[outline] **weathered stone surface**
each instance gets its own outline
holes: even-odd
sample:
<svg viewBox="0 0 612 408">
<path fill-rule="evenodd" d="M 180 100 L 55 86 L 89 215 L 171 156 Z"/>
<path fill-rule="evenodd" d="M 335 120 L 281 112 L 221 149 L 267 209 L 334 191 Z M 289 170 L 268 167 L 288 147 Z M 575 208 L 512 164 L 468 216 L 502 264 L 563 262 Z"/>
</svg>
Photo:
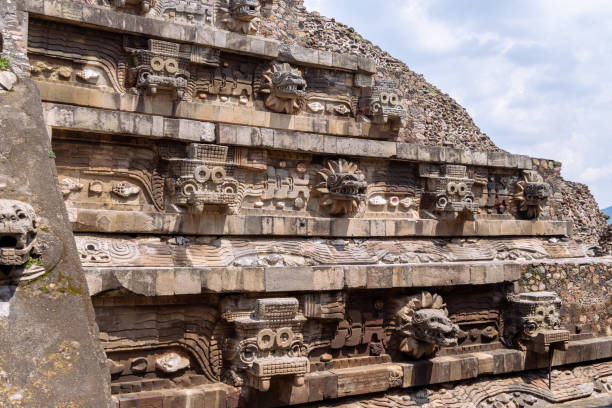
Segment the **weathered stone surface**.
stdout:
<svg viewBox="0 0 612 408">
<path fill-rule="evenodd" d="M 2 179 L 1 194 L 3 198 L 22 201 L 32 206 L 38 218 L 37 246 L 40 252 L 40 260 L 31 257 L 29 261 L 39 263 L 45 273 L 29 283 L 2 280 L 2 296 L 0 322 L 0 341 L 3 345 L 0 355 L 0 369 L 5 380 L 0 393 L 0 405 L 8 407 L 17 406 L 47 406 L 51 401 L 54 406 L 110 407 L 110 386 L 102 349 L 95 337 L 94 317 L 83 273 L 79 262 L 67 216 L 55 178 L 53 154 L 44 123 L 39 95 L 33 83 L 28 80 L 20 80 L 13 92 L 0 95 L 3 110 L 0 114 L 0 172 Z M 2 275 L 8 270 L 3 265 Z"/>
</svg>

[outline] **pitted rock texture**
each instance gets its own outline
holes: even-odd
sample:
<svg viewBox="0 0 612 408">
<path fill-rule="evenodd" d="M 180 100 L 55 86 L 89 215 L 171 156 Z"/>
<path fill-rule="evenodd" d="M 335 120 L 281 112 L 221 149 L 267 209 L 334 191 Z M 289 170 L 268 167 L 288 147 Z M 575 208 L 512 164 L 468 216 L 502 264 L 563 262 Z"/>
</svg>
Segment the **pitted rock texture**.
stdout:
<svg viewBox="0 0 612 408">
<path fill-rule="evenodd" d="M 28 18 L 26 13 L 17 11 L 17 0 L 0 0 L 0 9 L 2 12 L 0 15 L 0 57 L 9 61 L 11 69 L 18 75 L 22 74 L 29 71 L 29 63 L 26 54 L 26 31 L 23 26 L 27 25 Z"/>
</svg>

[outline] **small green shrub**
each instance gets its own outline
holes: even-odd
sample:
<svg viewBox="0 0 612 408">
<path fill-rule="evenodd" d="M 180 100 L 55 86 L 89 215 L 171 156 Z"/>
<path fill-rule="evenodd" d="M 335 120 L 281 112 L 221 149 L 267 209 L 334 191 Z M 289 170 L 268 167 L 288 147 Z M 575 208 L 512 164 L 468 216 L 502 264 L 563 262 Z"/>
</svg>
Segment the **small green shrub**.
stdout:
<svg viewBox="0 0 612 408">
<path fill-rule="evenodd" d="M 10 69 L 10 63 L 8 59 L 1 57 L 0 58 L 0 71 L 6 71 Z"/>
</svg>

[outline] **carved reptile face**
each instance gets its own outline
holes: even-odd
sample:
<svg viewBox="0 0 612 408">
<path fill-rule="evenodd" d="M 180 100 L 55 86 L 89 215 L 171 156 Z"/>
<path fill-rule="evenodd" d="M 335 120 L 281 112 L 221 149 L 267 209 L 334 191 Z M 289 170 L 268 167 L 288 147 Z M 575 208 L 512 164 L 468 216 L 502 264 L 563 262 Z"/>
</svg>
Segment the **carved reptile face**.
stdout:
<svg viewBox="0 0 612 408">
<path fill-rule="evenodd" d="M 415 312 L 412 319 L 412 332 L 414 337 L 418 340 L 423 342 L 440 346 L 456 346 L 459 329 L 457 325 L 453 324 L 446 314 L 444 310 L 438 309 L 422 309 Z"/>
<path fill-rule="evenodd" d="M 548 199 L 550 195 L 550 191 L 548 183 L 536 182 L 526 182 L 524 186 L 524 191 L 523 193 L 526 204 L 531 206 L 534 205 L 540 205 L 545 204 Z"/>
<path fill-rule="evenodd" d="M 558 308 L 553 304 L 542 304 L 537 306 L 536 306 L 534 310 L 526 316 L 522 318 L 523 331 L 527 336 L 536 337 L 540 330 L 545 330 L 549 329 L 556 330 L 560 329 L 560 318 Z"/>
<path fill-rule="evenodd" d="M 230 0 L 230 13 L 233 19 L 247 22 L 251 21 L 256 18 L 260 17 L 260 12 L 261 6 L 259 0 Z"/>
<path fill-rule="evenodd" d="M 37 232 L 37 219 L 33 208 L 28 204 L 19 201 L 11 200 L 0 200 L 0 265 L 22 265 L 27 262 L 35 243 Z"/>
<path fill-rule="evenodd" d="M 367 187 L 367 183 L 363 174 L 359 173 L 336 173 L 330 175 L 327 180 L 327 187 L 330 193 L 333 194 L 336 199 L 341 198 L 352 199 L 365 194 Z"/>
<path fill-rule="evenodd" d="M 281 99 L 294 99 L 306 97 L 306 82 L 300 74 L 294 71 L 278 71 L 273 73 L 272 78 L 272 94 Z"/>
</svg>

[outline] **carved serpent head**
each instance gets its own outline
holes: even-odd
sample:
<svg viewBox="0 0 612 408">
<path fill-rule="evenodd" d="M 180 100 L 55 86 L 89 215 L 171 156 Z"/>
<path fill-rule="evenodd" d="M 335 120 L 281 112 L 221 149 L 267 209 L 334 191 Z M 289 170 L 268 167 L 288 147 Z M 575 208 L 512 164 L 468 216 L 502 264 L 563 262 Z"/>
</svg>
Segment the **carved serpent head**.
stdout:
<svg viewBox="0 0 612 408">
<path fill-rule="evenodd" d="M 4 199 L 0 201 L 0 265 L 24 265 L 28 260 L 31 252 L 34 247 L 37 235 L 38 220 L 32 207 L 28 204 L 20 201 Z"/>
<path fill-rule="evenodd" d="M 277 62 L 262 74 L 262 92 L 269 93 L 265 101 L 265 106 L 276 112 L 291 114 L 297 114 L 304 108 L 305 104 L 306 90 L 307 84 L 301 72 L 297 69 L 286 63 L 279 64 Z"/>
<path fill-rule="evenodd" d="M 256 18 L 260 17 L 260 12 L 261 6 L 259 0 L 231 0 L 229 10 L 231 15 L 234 19 L 242 21 L 249 22 Z"/>
</svg>

